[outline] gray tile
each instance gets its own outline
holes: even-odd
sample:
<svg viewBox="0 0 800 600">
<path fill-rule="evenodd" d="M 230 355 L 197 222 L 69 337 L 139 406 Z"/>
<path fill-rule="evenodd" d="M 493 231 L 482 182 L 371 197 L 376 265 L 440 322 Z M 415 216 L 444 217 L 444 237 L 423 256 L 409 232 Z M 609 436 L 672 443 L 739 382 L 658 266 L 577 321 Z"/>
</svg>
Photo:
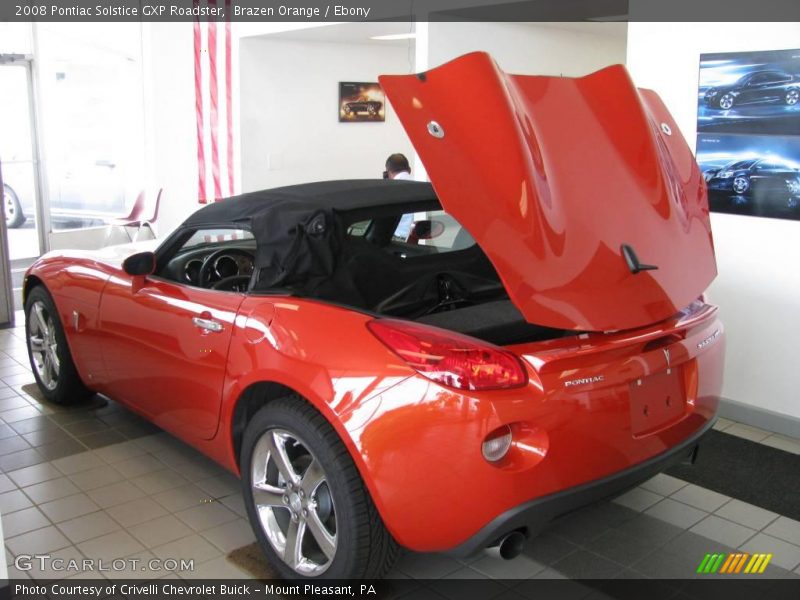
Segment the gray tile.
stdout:
<svg viewBox="0 0 800 600">
<path fill-rule="evenodd" d="M 44 462 L 46 460 L 38 450 L 34 448 L 29 449 L 5 455 L 0 457 L 0 471 L 5 472 L 13 471 Z"/>
<path fill-rule="evenodd" d="M 714 515 L 710 515 L 692 527 L 689 531 L 734 548 L 742 544 L 756 533 L 756 531 L 739 524 L 727 520 Z"/>
<path fill-rule="evenodd" d="M 0 417 L 6 423 L 11 424 L 15 422 L 37 417 L 42 415 L 42 413 L 31 405 L 25 407 L 8 410 L 0 412 Z"/>
<path fill-rule="evenodd" d="M 12 512 L 27 508 L 33 505 L 30 499 L 20 490 L 11 490 L 0 495 L 0 514 L 5 515 Z"/>
<path fill-rule="evenodd" d="M 792 570 L 796 568 L 800 565 L 800 547 L 785 541 L 763 533 L 759 533 L 742 545 L 739 549 L 751 553 L 772 553 L 773 557 L 772 562 L 781 567 L 788 570 Z"/>
<path fill-rule="evenodd" d="M 25 434 L 22 436 L 29 445 L 36 447 L 53 444 L 53 443 L 66 441 L 72 439 L 70 435 L 57 426 L 53 424 L 54 425 Z"/>
<path fill-rule="evenodd" d="M 98 449 L 123 442 L 125 442 L 128 438 L 116 431 L 101 431 L 85 435 L 77 436 L 81 443 L 92 449 Z"/>
<path fill-rule="evenodd" d="M 99 511 L 72 519 L 58 524 L 58 528 L 74 543 L 80 543 L 120 529 L 120 525 L 103 512 Z"/>
<path fill-rule="evenodd" d="M 184 573 L 183 577 L 187 579 L 235 579 L 237 580 L 253 578 L 252 574 L 239 568 L 223 556 L 219 556 L 208 561 L 196 565 L 195 571 Z"/>
<path fill-rule="evenodd" d="M 133 500 L 108 508 L 107 511 L 111 516 L 123 526 L 128 527 L 149 521 L 168 514 L 167 510 L 157 503 L 152 499 L 148 497 L 143 497 L 138 499 Z"/>
<path fill-rule="evenodd" d="M 91 500 L 86 494 L 80 493 L 40 505 L 39 507 L 52 522 L 57 523 L 69 520 L 98 510 L 101 508 Z"/>
<path fill-rule="evenodd" d="M 764 533 L 768 534 L 800 547 L 800 522 L 781 515 L 777 520 L 773 521 L 769 526 L 764 529 Z"/>
<path fill-rule="evenodd" d="M 143 491 L 128 481 L 123 481 L 89 491 L 88 490 L 87 495 L 100 506 L 104 508 L 108 508 L 114 506 L 145 496 Z"/>
<path fill-rule="evenodd" d="M 180 511 L 176 515 L 179 519 L 191 527 L 194 531 L 199 532 L 214 527 L 218 525 L 238 519 L 237 515 L 219 503 L 215 502 L 201 504 L 201 505 Z"/>
<path fill-rule="evenodd" d="M 33 531 L 5 540 L 10 551 L 16 556 L 23 554 L 33 555 L 38 554 L 42 554 L 63 548 L 70 545 L 69 540 L 59 531 L 53 525 Z"/>
<path fill-rule="evenodd" d="M 8 514 L 3 517 L 3 535 L 8 538 L 39 529 L 50 525 L 50 521 L 35 507 L 30 507 L 11 514 Z"/>
<path fill-rule="evenodd" d="M 143 544 L 150 549 L 187 536 L 192 534 L 192 530 L 185 524 L 172 515 L 167 515 L 162 517 L 136 525 L 127 528 L 127 530 Z"/>
<path fill-rule="evenodd" d="M 753 441 L 759 442 L 769 437 L 770 432 L 751 426 L 739 423 L 735 423 L 725 430 L 725 433 Z"/>
<path fill-rule="evenodd" d="M 188 560 L 193 559 L 197 562 L 203 562 L 212 559 L 221 554 L 217 548 L 198 534 L 194 534 L 166 544 L 153 549 L 152 552 L 158 557 L 163 559 L 170 558 L 175 558 Z"/>
<path fill-rule="evenodd" d="M 68 423 L 63 423 L 61 426 L 68 432 L 74 436 L 80 436 L 107 430 L 109 429 L 108 425 L 97 419 L 91 417 L 86 419 Z"/>
<path fill-rule="evenodd" d="M 219 549 L 226 554 L 255 542 L 255 536 L 249 522 L 240 518 L 235 521 L 223 524 L 213 528 L 203 531 L 201 535 Z"/>
<path fill-rule="evenodd" d="M 705 517 L 707 513 L 677 501 L 667 498 L 656 504 L 645 512 L 646 515 L 654 517 L 681 528 L 687 529 Z"/>
<path fill-rule="evenodd" d="M 36 431 L 57 427 L 49 417 L 43 416 L 37 413 L 37 415 L 29 419 L 17 421 L 9 425 L 19 434 L 27 434 Z"/>
<path fill-rule="evenodd" d="M 145 549 L 138 541 L 125 531 L 119 530 L 90 540 L 82 543 L 78 544 L 78 549 L 88 558 L 98 559 L 102 558 L 106 560 L 125 557 Z M 164 558 L 183 558 L 179 555 L 171 556 Z"/>
<path fill-rule="evenodd" d="M 545 569 L 547 566 L 528 557 L 523 554 L 511 560 L 504 560 L 486 556 L 470 564 L 471 568 L 489 577 L 497 579 L 526 579 L 535 575 Z"/>
<path fill-rule="evenodd" d="M 153 499 L 170 511 L 177 512 L 183 509 L 198 506 L 204 502 L 211 499 L 208 494 L 193 484 L 189 484 L 161 492 L 153 495 Z"/>
<path fill-rule="evenodd" d="M 121 472 L 126 478 L 131 479 L 145 474 L 164 469 L 164 464 L 157 460 L 155 457 L 148 454 L 143 454 L 115 463 L 115 468 Z"/>
<path fill-rule="evenodd" d="M 545 532 L 530 539 L 523 552 L 527 556 L 532 559 L 543 564 L 550 565 L 577 550 L 578 547 L 573 543 L 551 533 Z"/>
<path fill-rule="evenodd" d="M 166 468 L 160 471 L 155 471 L 142 475 L 131 480 L 134 484 L 148 494 L 153 494 L 176 487 L 180 486 L 187 483 L 186 479 L 171 469 Z"/>
<path fill-rule="evenodd" d="M 461 568 L 462 564 L 446 555 L 409 553 L 404 556 L 398 561 L 397 568 L 404 573 L 416 579 L 439 579 Z"/>
<path fill-rule="evenodd" d="M 666 474 L 662 473 L 657 475 L 641 484 L 640 487 L 664 496 L 669 496 L 688 484 L 688 482 Z"/>
<path fill-rule="evenodd" d="M 728 501 L 730 497 L 724 495 L 693 484 L 690 484 L 683 487 L 673 494 L 671 498 L 707 512 L 713 512 Z"/>
<path fill-rule="evenodd" d="M 733 499 L 715 511 L 717 515 L 750 528 L 758 530 L 762 529 L 779 516 L 778 514 L 744 502 L 736 499 Z"/>
<path fill-rule="evenodd" d="M 696 559 L 698 565 L 706 553 L 719 553 L 734 552 L 736 547 L 731 547 L 690 531 L 685 531 L 678 536 L 670 540 L 658 550 L 679 556 L 687 556 Z"/>
<path fill-rule="evenodd" d="M 0 474 L 0 493 L 3 493 L 17 489 L 17 485 L 5 474 Z"/>
<path fill-rule="evenodd" d="M 91 451 L 86 451 L 63 458 L 52 461 L 54 466 L 66 475 L 69 475 L 104 465 L 105 463 L 101 460 Z"/>
<path fill-rule="evenodd" d="M 69 477 L 76 486 L 83 490 L 91 490 L 118 482 L 124 479 L 123 475 L 112 467 L 106 465 L 79 472 L 74 474 Z"/>
<path fill-rule="evenodd" d="M 43 482 L 49 480 L 58 478 L 62 476 L 61 472 L 48 463 L 42 463 L 11 472 L 7 475 L 15 482 L 17 486 L 24 487 Z"/>
<path fill-rule="evenodd" d="M 241 491 L 241 484 L 239 480 L 231 474 L 212 477 L 206 479 L 198 480 L 195 484 L 208 493 L 211 498 L 221 498 Z"/>
<path fill-rule="evenodd" d="M 633 537 L 638 537 L 649 541 L 654 545 L 661 546 L 682 533 L 683 529 L 659 519 L 646 515 L 640 515 L 640 516 L 620 526 L 617 531 Z"/>
<path fill-rule="evenodd" d="M 800 454 L 800 440 L 777 434 L 773 434 L 760 441 L 760 443 L 788 452 L 795 454 Z"/>
<path fill-rule="evenodd" d="M 699 561 L 695 556 L 680 555 L 666 552 L 663 550 L 658 550 L 632 565 L 634 570 L 648 577 L 658 579 L 688 579 L 696 577 L 696 570 L 702 558 L 701 556 Z"/>
<path fill-rule="evenodd" d="M 85 452 L 87 448 L 77 440 L 71 438 L 36 447 L 38 452 L 48 461 L 55 461 Z"/>
<path fill-rule="evenodd" d="M 0 455 L 4 455 L 28 449 L 31 447 L 21 436 L 14 436 L 3 439 L 0 439 Z"/>
<path fill-rule="evenodd" d="M 637 511 L 641 512 L 662 500 L 662 496 L 651 491 L 638 487 L 636 487 L 618 497 L 614 498 L 613 502 Z"/>
<path fill-rule="evenodd" d="M 48 480 L 22 489 L 36 504 L 42 504 L 81 492 L 67 477 L 61 477 L 60 478 Z"/>
<path fill-rule="evenodd" d="M 658 546 L 649 539 L 638 537 L 634 537 L 613 529 L 585 545 L 586 549 L 622 565 L 630 565 L 656 550 Z"/>
<path fill-rule="evenodd" d="M 552 565 L 553 569 L 565 575 L 571 579 L 607 579 L 613 577 L 622 571 L 624 567 L 618 563 L 583 549 L 580 549 L 569 555 Z"/>
<path fill-rule="evenodd" d="M 95 454 L 108 463 L 113 464 L 127 460 L 146 453 L 146 450 L 135 443 L 134 441 L 129 440 L 124 442 L 111 445 L 95 450 Z"/>
<path fill-rule="evenodd" d="M 712 428 L 723 431 L 735 423 L 736 422 L 720 417 L 719 417 Z"/>
<path fill-rule="evenodd" d="M 599 536 L 609 529 L 609 524 L 602 520 L 596 518 L 594 510 L 590 507 L 585 508 L 565 516 L 553 522 L 548 531 L 579 545 Z"/>
</svg>

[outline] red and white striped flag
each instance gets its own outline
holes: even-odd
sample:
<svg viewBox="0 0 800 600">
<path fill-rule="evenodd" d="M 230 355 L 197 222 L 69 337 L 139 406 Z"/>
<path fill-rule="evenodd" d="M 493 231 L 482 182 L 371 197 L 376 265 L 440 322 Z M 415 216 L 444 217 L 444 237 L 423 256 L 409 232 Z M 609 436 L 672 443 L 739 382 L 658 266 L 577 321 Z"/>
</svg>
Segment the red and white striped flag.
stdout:
<svg viewBox="0 0 800 600">
<path fill-rule="evenodd" d="M 234 166 L 231 23 L 202 22 L 198 19 L 194 24 L 194 62 L 198 176 L 198 201 L 202 204 L 234 195 Z M 207 5 L 214 6 L 219 0 L 208 0 Z M 225 0 L 227 12 L 231 0 Z M 195 0 L 195 6 L 201 3 Z"/>
</svg>

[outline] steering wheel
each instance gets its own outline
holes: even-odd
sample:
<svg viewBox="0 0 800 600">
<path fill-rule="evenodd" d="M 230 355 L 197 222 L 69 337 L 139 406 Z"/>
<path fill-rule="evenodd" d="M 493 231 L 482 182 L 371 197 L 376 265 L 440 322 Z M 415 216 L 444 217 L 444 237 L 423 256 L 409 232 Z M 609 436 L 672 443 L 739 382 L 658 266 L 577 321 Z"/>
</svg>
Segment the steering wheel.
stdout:
<svg viewBox="0 0 800 600">
<path fill-rule="evenodd" d="M 253 262 L 255 256 L 250 252 L 246 250 L 238 248 L 223 248 L 213 252 L 206 256 L 200 269 L 198 276 L 198 283 L 199 287 L 215 289 L 224 289 L 216 286 L 230 279 L 241 277 L 246 277 L 249 281 L 249 276 L 241 275 L 238 271 L 238 263 L 237 265 L 237 273 L 223 274 L 218 271 L 217 264 L 218 260 L 223 257 L 233 257 L 237 256 L 244 257 Z"/>
<path fill-rule="evenodd" d="M 227 277 L 212 284 L 210 289 L 217 290 L 237 292 L 247 292 L 249 285 L 251 276 L 247 275 L 234 275 L 236 276 Z"/>
</svg>

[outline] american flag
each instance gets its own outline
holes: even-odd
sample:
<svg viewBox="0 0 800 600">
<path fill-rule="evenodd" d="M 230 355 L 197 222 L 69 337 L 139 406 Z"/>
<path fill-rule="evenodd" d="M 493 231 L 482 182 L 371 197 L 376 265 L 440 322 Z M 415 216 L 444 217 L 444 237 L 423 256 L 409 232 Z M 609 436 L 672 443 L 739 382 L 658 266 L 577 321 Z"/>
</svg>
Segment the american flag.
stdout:
<svg viewBox="0 0 800 600">
<path fill-rule="evenodd" d="M 234 154 L 233 131 L 231 22 L 218 23 L 213 21 L 202 22 L 198 19 L 194 23 L 194 61 L 198 178 L 198 200 L 202 205 L 234 194 Z M 208 0 L 207 4 L 212 7 L 223 0 Z M 225 0 L 226 14 L 230 9 L 230 0 Z M 195 0 L 195 6 L 201 3 Z"/>
</svg>

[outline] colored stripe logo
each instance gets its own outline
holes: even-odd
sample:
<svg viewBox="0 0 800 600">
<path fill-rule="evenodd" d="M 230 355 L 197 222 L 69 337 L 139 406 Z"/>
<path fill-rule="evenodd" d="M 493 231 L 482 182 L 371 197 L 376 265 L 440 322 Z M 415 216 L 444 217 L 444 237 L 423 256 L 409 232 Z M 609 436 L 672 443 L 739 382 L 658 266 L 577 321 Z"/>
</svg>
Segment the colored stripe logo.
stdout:
<svg viewBox="0 0 800 600">
<path fill-rule="evenodd" d="M 754 554 L 744 553 L 732 553 L 728 554 L 722 553 L 707 553 L 698 567 L 696 572 L 700 574 L 713 574 L 717 573 L 722 574 L 759 574 L 763 573 L 774 555 L 770 553 L 758 553 Z"/>
</svg>

